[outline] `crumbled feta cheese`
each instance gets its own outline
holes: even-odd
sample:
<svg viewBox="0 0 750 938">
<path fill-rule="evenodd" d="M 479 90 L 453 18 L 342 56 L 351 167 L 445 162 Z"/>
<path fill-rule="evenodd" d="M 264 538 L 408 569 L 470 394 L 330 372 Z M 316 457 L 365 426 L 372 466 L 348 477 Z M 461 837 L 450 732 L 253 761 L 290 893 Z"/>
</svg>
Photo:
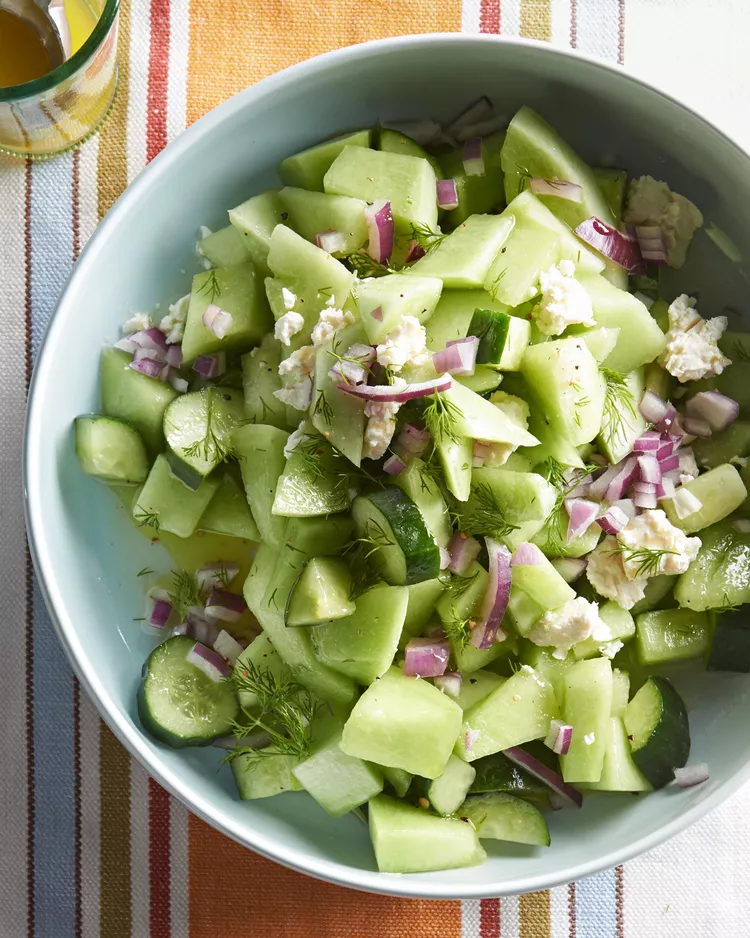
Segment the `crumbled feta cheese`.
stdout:
<svg viewBox="0 0 750 938">
<path fill-rule="evenodd" d="M 746 468 L 748 464 L 748 458 L 744 457 L 737 456 L 733 456 L 729 462 L 740 467 L 741 468 Z"/>
<path fill-rule="evenodd" d="M 159 327 L 161 331 L 165 333 L 169 344 L 176 344 L 182 341 L 184 334 L 184 328 L 190 302 L 190 294 L 187 294 L 169 306 L 168 315 L 162 318 Z"/>
<path fill-rule="evenodd" d="M 679 482 L 683 485 L 695 479 L 699 474 L 699 469 L 692 449 L 686 448 L 682 448 L 679 452 L 679 469 L 680 473 Z"/>
<path fill-rule="evenodd" d="M 628 579 L 634 580 L 643 576 L 654 576 L 662 574 L 675 575 L 684 573 L 695 558 L 701 545 L 700 537 L 687 537 L 683 531 L 671 524 L 663 510 L 656 509 L 646 511 L 630 520 L 626 526 L 617 534 L 617 540 L 625 550 L 621 552 L 623 569 Z M 647 571 L 644 570 L 643 555 L 637 554 L 644 549 L 648 551 L 665 551 Z"/>
<path fill-rule="evenodd" d="M 588 292 L 574 277 L 575 267 L 571 261 L 563 260 L 557 265 L 553 265 L 539 276 L 542 295 L 541 301 L 531 312 L 538 330 L 547 335 L 561 335 L 568 326 L 573 324 L 596 325 L 591 302 Z"/>
<path fill-rule="evenodd" d="M 297 298 L 295 294 L 286 287 L 282 287 L 281 290 L 282 299 L 284 306 L 287 310 L 292 310 L 296 304 Z"/>
<path fill-rule="evenodd" d="M 364 458 L 379 459 L 384 455 L 390 443 L 396 428 L 396 416 L 400 407 L 398 403 L 367 402 L 365 406 L 365 414 L 368 420 L 364 438 L 365 447 L 363 453 Z M 400 378 L 395 378 L 392 386 L 396 388 L 406 387 L 406 382 Z"/>
<path fill-rule="evenodd" d="M 131 335 L 137 332 L 152 328 L 153 324 L 152 318 L 149 314 L 142 312 L 137 312 L 122 324 L 122 334 L 125 336 Z"/>
<path fill-rule="evenodd" d="M 303 420 L 297 429 L 290 434 L 283 450 L 285 458 L 289 459 L 291 455 L 298 445 L 306 436 L 305 425 L 305 421 Z"/>
<path fill-rule="evenodd" d="M 630 182 L 627 203 L 624 214 L 624 221 L 637 226 L 659 226 L 667 246 L 670 267 L 681 267 L 684 263 L 687 251 L 695 231 L 703 225 L 703 216 L 693 203 L 683 196 L 670 190 L 666 183 L 657 180 L 650 176 L 643 176 Z"/>
<path fill-rule="evenodd" d="M 625 644 L 619 640 L 614 640 L 599 646 L 599 651 L 602 656 L 613 659 Z"/>
<path fill-rule="evenodd" d="M 304 317 L 296 312 L 290 311 L 280 317 L 275 323 L 274 332 L 275 338 L 279 340 L 286 346 L 290 345 L 291 338 L 300 332 L 304 326 Z"/>
<path fill-rule="evenodd" d="M 732 362 L 723 355 L 717 343 L 727 327 L 727 318 L 722 316 L 704 320 L 695 309 L 696 300 L 684 294 L 677 297 L 668 309 L 669 329 L 666 336 L 667 346 L 657 361 L 682 383 L 720 374 Z"/>
<path fill-rule="evenodd" d="M 302 411 L 307 410 L 312 400 L 312 379 L 308 376 L 303 378 L 299 381 L 273 392 L 275 397 L 283 403 Z"/>
<path fill-rule="evenodd" d="M 586 745 L 591 745 L 595 743 L 596 737 L 594 732 L 590 732 L 584 736 L 584 741 Z"/>
<path fill-rule="evenodd" d="M 614 601 L 625 609 L 630 609 L 645 596 L 646 577 L 628 578 L 625 573 L 617 539 L 613 536 L 606 536 L 587 557 L 586 576 L 593 587 L 601 596 Z"/>
<path fill-rule="evenodd" d="M 530 417 L 530 409 L 528 404 L 520 398 L 502 391 L 496 391 L 488 399 L 513 422 L 527 431 Z M 502 442 L 478 441 L 487 451 L 483 458 L 482 465 L 489 467 L 504 465 L 510 456 L 519 446 Z"/>
<path fill-rule="evenodd" d="M 611 631 L 600 618 L 598 612 L 598 603 L 588 601 L 582 597 L 578 597 L 559 608 L 546 612 L 537 622 L 527 637 L 534 643 L 543 647 L 554 647 L 553 657 L 564 659 L 572 646 L 592 636 L 598 641 L 607 641 L 612 639 Z"/>
<path fill-rule="evenodd" d="M 354 322 L 354 315 L 349 311 L 345 312 L 339 309 L 333 308 L 326 308 L 321 311 L 318 322 L 315 326 L 312 333 L 312 341 L 314 346 L 318 347 L 328 342 L 337 330 Z"/>
<path fill-rule="evenodd" d="M 425 364 L 429 358 L 429 354 L 426 350 L 426 333 L 424 328 L 416 317 L 410 316 L 404 316 L 400 325 L 387 335 L 384 343 L 377 346 L 377 361 L 385 367 L 389 367 L 395 370 L 399 370 L 406 364 L 417 366 Z"/>
<path fill-rule="evenodd" d="M 312 374 L 314 370 L 316 352 L 312 346 L 303 346 L 281 362 L 278 369 L 279 375 L 289 379 L 288 383 L 282 388 L 274 392 L 274 396 L 279 400 L 298 410 L 306 410 L 312 400 Z"/>
</svg>

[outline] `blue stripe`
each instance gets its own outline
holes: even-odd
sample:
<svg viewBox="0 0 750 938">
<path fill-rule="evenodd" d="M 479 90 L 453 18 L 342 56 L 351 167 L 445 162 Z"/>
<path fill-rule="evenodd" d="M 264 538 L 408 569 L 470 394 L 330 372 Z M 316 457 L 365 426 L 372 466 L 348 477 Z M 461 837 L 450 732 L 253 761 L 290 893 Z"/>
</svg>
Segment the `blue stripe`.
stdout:
<svg viewBox="0 0 750 938">
<path fill-rule="evenodd" d="M 35 814 L 34 823 L 34 864 L 35 938 L 66 938 L 75 934 L 75 862 L 74 743 L 73 683 L 71 670 L 55 635 L 39 590 L 35 583 L 34 597 L 33 646 Z M 36 356 L 45 327 L 72 266 L 72 155 L 33 165 L 31 223 L 32 249 L 31 280 L 32 312 L 32 352 Z"/>
<path fill-rule="evenodd" d="M 612 869 L 577 882 L 576 887 L 576 900 L 577 938 L 616 938 L 616 884 L 615 871 Z"/>
</svg>

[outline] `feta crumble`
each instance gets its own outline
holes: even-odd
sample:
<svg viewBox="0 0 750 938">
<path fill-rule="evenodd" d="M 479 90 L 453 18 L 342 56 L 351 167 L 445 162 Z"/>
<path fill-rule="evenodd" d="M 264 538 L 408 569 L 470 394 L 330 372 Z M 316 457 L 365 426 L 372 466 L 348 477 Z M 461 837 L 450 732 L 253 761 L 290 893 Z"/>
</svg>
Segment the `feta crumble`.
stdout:
<svg viewBox="0 0 750 938">
<path fill-rule="evenodd" d="M 304 317 L 297 312 L 291 311 L 283 315 L 276 321 L 274 329 L 274 336 L 286 346 L 290 345 L 291 338 L 298 334 L 304 327 Z"/>
<path fill-rule="evenodd" d="M 146 330 L 153 327 L 152 317 L 148 314 L 143 312 L 138 312 L 133 315 L 123 324 L 121 328 L 123 336 L 131 335 L 137 332 Z"/>
<path fill-rule="evenodd" d="M 555 648 L 552 654 L 556 659 L 564 659 L 572 646 L 593 636 L 596 641 L 606 642 L 612 639 L 611 631 L 598 615 L 598 603 L 588 601 L 582 597 L 577 597 L 559 608 L 546 612 L 537 622 L 527 637 L 536 645 Z"/>
<path fill-rule="evenodd" d="M 527 431 L 530 417 L 530 409 L 528 404 L 520 398 L 503 391 L 496 391 L 489 398 L 490 402 L 502 412 L 514 423 Z M 504 465 L 510 456 L 519 446 L 501 442 L 479 441 L 487 450 L 482 464 L 487 467 Z"/>
<path fill-rule="evenodd" d="M 340 309 L 334 308 L 326 308 L 321 311 L 319 319 L 312 332 L 312 341 L 314 346 L 318 347 L 329 341 L 338 329 L 350 325 L 354 322 L 354 315 L 349 311 L 344 312 Z"/>
<path fill-rule="evenodd" d="M 426 331 L 417 318 L 412 316 L 404 316 L 399 326 L 386 336 L 385 342 L 377 346 L 377 361 L 385 367 L 389 367 L 397 371 L 405 365 L 421 366 L 429 360 L 429 354 L 426 350 Z"/>
<path fill-rule="evenodd" d="M 644 597 L 647 579 L 643 577 L 628 578 L 625 573 L 621 554 L 617 552 L 619 545 L 617 539 L 610 535 L 602 540 L 587 558 L 586 576 L 593 587 L 600 595 L 617 603 L 625 609 L 630 609 Z"/>
<path fill-rule="evenodd" d="M 628 579 L 634 580 L 643 574 L 643 562 L 636 554 L 637 550 L 645 549 L 651 551 L 666 551 L 648 572 L 648 576 L 682 574 L 696 557 L 701 545 L 700 538 L 686 536 L 683 531 L 671 524 L 663 510 L 655 509 L 646 511 L 630 520 L 626 526 L 617 534 L 618 543 L 626 549 L 621 555 L 624 572 Z"/>
<path fill-rule="evenodd" d="M 668 309 L 669 329 L 666 336 L 667 346 L 657 361 L 682 383 L 720 374 L 732 362 L 719 350 L 718 341 L 727 327 L 727 318 L 722 316 L 704 320 L 695 309 L 696 300 L 684 294 L 677 297 Z"/>
<path fill-rule="evenodd" d="M 292 310 L 296 304 L 297 296 L 292 291 L 285 287 L 281 288 L 282 301 L 285 309 Z"/>
<path fill-rule="evenodd" d="M 699 474 L 699 469 L 692 449 L 686 448 L 682 448 L 679 452 L 679 469 L 680 473 L 679 480 L 680 484 L 683 485 L 695 479 Z"/>
<path fill-rule="evenodd" d="M 631 181 L 628 191 L 627 203 L 623 217 L 625 222 L 638 226 L 657 226 L 661 229 L 668 251 L 669 266 L 679 268 L 684 264 L 688 247 L 696 230 L 703 225 L 703 216 L 696 206 L 685 197 L 670 190 L 667 184 L 647 175 Z"/>
<path fill-rule="evenodd" d="M 311 402 L 313 386 L 311 377 L 304 377 L 299 381 L 273 392 L 275 397 L 283 403 L 288 405 L 295 409 L 302 411 L 307 410 Z"/>
<path fill-rule="evenodd" d="M 561 260 L 558 265 L 553 265 L 540 275 L 541 301 L 531 312 L 538 330 L 546 335 L 561 335 L 569 325 L 580 324 L 591 326 L 596 325 L 591 302 L 588 292 L 574 277 L 575 266 L 570 260 Z"/>
<path fill-rule="evenodd" d="M 314 370 L 316 352 L 312 346 L 305 346 L 293 352 L 279 364 L 278 375 L 289 378 L 289 383 L 284 387 L 274 392 L 274 396 L 283 403 L 299 410 L 306 410 L 312 399 L 312 374 Z"/>
<path fill-rule="evenodd" d="M 305 425 L 305 421 L 303 420 L 297 429 L 290 434 L 283 450 L 285 458 L 288 460 L 298 445 L 306 436 Z"/>
<path fill-rule="evenodd" d="M 367 402 L 365 406 L 365 416 L 369 419 L 365 430 L 363 458 L 378 459 L 384 455 L 390 443 L 396 428 L 396 416 L 401 405 L 396 403 Z M 392 387 L 397 388 L 406 387 L 406 382 L 400 378 L 395 378 Z"/>
<path fill-rule="evenodd" d="M 190 302 L 190 294 L 187 294 L 169 306 L 169 310 L 167 315 L 161 319 L 159 326 L 160 330 L 166 334 L 167 344 L 176 344 L 182 341 L 184 334 L 184 329 Z"/>
</svg>

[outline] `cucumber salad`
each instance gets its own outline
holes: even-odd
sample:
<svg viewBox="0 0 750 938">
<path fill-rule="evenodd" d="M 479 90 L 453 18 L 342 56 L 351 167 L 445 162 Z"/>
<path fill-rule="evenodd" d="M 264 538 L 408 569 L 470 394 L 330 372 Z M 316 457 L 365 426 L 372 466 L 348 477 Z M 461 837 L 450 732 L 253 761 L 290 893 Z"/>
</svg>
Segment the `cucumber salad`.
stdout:
<svg viewBox="0 0 750 938">
<path fill-rule="evenodd" d="M 625 169 L 590 168 L 543 118 L 524 106 L 507 124 L 483 98 L 444 128 L 429 120 L 362 130 L 291 156 L 278 167 L 284 187 L 263 192 L 230 210 L 227 228 L 200 231 L 200 267 L 189 294 L 157 312 L 130 312 L 121 339 L 101 353 L 101 413 L 76 419 L 75 443 L 82 470 L 116 487 L 135 523 L 172 553 L 177 568 L 164 578 L 145 570 L 137 585 L 149 594 L 146 626 L 159 642 L 145 664 L 137 702 L 143 728 L 169 747 L 215 745 L 243 800 L 302 791 L 334 818 L 353 812 L 368 825 L 378 869 L 402 874 L 475 865 L 506 842 L 549 846 L 548 812 L 579 809 L 587 792 L 647 792 L 706 781 L 709 767 L 691 762 L 688 714 L 667 666 L 688 659 L 697 668 L 750 671 L 750 626 L 738 608 L 750 600 L 750 335 L 727 332 L 727 319 L 688 294 L 667 295 L 659 274 L 667 266 L 690 271 L 689 243 L 704 221 L 697 206 L 652 176 L 629 178 Z"/>
</svg>

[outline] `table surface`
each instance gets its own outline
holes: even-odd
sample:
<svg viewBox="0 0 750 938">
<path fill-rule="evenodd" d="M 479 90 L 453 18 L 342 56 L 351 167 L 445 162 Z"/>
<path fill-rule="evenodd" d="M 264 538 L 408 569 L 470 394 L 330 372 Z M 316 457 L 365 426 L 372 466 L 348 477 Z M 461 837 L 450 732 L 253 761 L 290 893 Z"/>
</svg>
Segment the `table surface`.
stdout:
<svg viewBox="0 0 750 938">
<path fill-rule="evenodd" d="M 749 788 L 672 842 L 615 870 L 559 889 L 500 900 L 427 902 L 363 895 L 308 879 L 258 857 L 213 831 L 163 792 L 125 753 L 80 691 L 56 641 L 31 571 L 23 530 L 20 455 L 25 395 L 39 340 L 72 263 L 113 200 L 159 150 L 198 117 L 236 91 L 286 65 L 342 45 L 390 35 L 438 31 L 494 32 L 548 41 L 617 62 L 689 102 L 750 149 L 747 106 L 750 77 L 746 49 L 750 10 L 745 0 L 475 0 L 203 0 L 130 0 L 122 8 L 120 39 L 122 83 L 116 108 L 103 132 L 79 152 L 34 165 L 0 157 L 0 440 L 0 582 L 6 603 L 6 636 L 0 667 L 3 702 L 0 731 L 6 742 L 6 760 L 0 772 L 0 934 L 5 938 L 148 938 L 218 938 L 318 936 L 387 938 L 658 938 L 686 934 L 715 938 L 746 934 L 750 871 L 746 846 L 750 838 Z"/>
</svg>

